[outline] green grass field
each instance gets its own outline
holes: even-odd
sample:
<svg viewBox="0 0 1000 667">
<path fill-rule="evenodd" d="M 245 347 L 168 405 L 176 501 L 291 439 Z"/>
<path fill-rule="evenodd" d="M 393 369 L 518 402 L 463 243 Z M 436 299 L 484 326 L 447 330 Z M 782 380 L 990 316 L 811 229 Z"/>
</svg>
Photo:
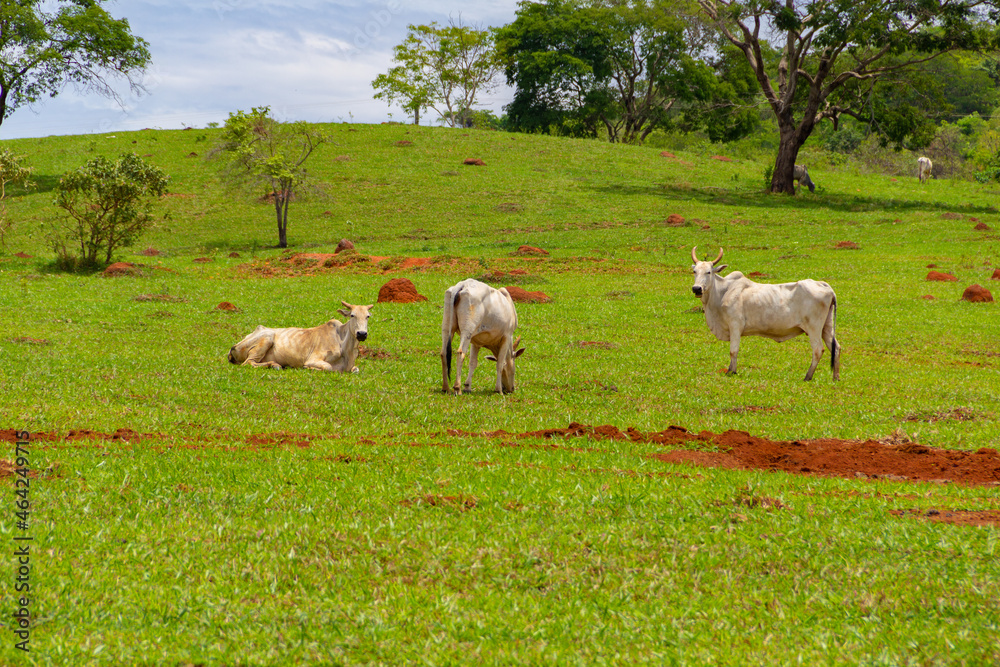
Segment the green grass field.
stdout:
<svg viewBox="0 0 1000 667">
<path fill-rule="evenodd" d="M 966 182 L 880 177 L 809 166 L 818 191 L 792 198 L 763 194 L 763 163 L 567 139 L 411 126 L 337 124 L 309 164 L 314 186 L 291 203 L 288 253 L 279 250 L 271 205 L 223 186 L 206 156 L 217 130 L 157 131 L 5 141 L 36 167 L 37 189 L 9 194 L 8 215 L 17 222 L 0 257 L 0 427 L 48 435 L 30 444 L 30 527 L 17 529 L 13 475 L 0 526 L 6 542 L 31 534 L 31 652 L 16 650 L 15 561 L 2 576 L 1 664 L 748 664 L 986 665 L 1000 662 L 1000 541 L 996 527 L 963 527 L 892 516 L 889 510 L 941 508 L 1000 511 L 1000 487 L 869 481 L 670 465 L 648 457 L 659 448 L 629 441 L 485 437 L 498 429 L 514 434 L 577 423 L 658 431 L 676 424 L 694 432 L 735 429 L 775 439 L 908 437 L 930 447 L 969 450 L 1000 447 L 1000 305 L 960 299 L 972 283 L 998 292 L 991 276 L 1000 263 L 998 188 Z M 118 258 L 139 265 L 142 275 L 116 278 L 56 272 L 47 237 L 58 215 L 51 199 L 59 176 L 93 156 L 136 152 L 171 176 L 170 194 L 158 204 L 159 225 Z M 807 340 L 743 339 L 739 375 L 727 378 L 728 344 L 713 339 L 691 290 L 691 246 L 765 282 L 823 279 L 836 289 L 843 373 L 834 384 L 826 355 L 811 383 L 801 381 L 810 362 Z M 553 301 L 517 306 L 524 345 L 514 395 L 493 394 L 493 364 L 483 360 L 470 395 L 441 394 L 440 333 L 443 291 L 458 280 L 514 270 L 518 286 L 546 293 Z M 335 316 L 341 302 L 375 303 L 380 286 L 395 276 L 411 279 L 427 302 L 376 305 L 358 375 L 231 366 L 227 349 L 256 326 L 315 326 Z M 390 259 L 334 269 L 287 266 L 294 252 L 331 253 L 341 238 L 353 240 L 359 253 Z M 546 249 L 548 258 L 513 256 L 522 243 Z M 929 264 L 959 280 L 927 282 Z M 111 435 L 123 428 L 124 438 L 78 438 L 81 429 Z M 431 259 L 425 267 L 399 268 L 410 257 Z M 16 461 L 13 442 L 0 460 Z M 240 311 L 216 310 L 226 300 Z"/>
</svg>

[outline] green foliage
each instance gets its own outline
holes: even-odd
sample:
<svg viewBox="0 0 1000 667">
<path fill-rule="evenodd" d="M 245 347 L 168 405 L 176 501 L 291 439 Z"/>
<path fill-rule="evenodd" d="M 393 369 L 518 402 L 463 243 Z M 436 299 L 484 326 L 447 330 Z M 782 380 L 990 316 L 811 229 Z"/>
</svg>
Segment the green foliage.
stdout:
<svg viewBox="0 0 1000 667">
<path fill-rule="evenodd" d="M 631 3 L 578 0 L 548 0 L 542 3 L 521 3 L 515 21 L 498 32 L 498 47 L 506 64 L 507 81 L 516 88 L 514 98 L 507 110 L 511 127 L 515 130 L 592 137 L 603 135 L 613 142 L 640 143 L 655 129 L 666 126 L 672 107 L 679 101 L 705 101 L 716 88 L 711 69 L 694 57 L 703 45 L 686 43 L 684 4 L 654 0 Z"/>
<path fill-rule="evenodd" d="M 772 191 L 794 193 L 793 171 L 798 152 L 821 120 L 849 116 L 869 122 L 888 144 L 914 147 L 925 146 L 933 138 L 933 126 L 919 110 L 901 102 L 909 89 L 898 85 L 900 78 L 916 81 L 921 70 L 933 67 L 925 63 L 947 52 L 964 49 L 977 50 L 995 47 L 998 36 L 985 19 L 988 12 L 997 10 L 997 2 L 921 3 L 921 11 L 912 11 L 908 5 L 870 1 L 819 4 L 795 0 L 783 4 L 738 0 L 728 3 L 700 2 L 702 10 L 731 44 L 742 51 L 778 123 L 781 140 L 777 153 Z M 778 59 L 767 58 L 762 45 L 768 40 L 783 47 Z M 760 25 L 773 24 L 777 31 L 761 37 Z M 893 89 L 879 90 L 880 80 L 898 84 Z M 988 96 L 979 95 L 976 101 L 988 104 Z M 954 82 L 956 77 L 943 76 L 938 79 Z"/>
<path fill-rule="evenodd" d="M 278 234 L 278 247 L 287 248 L 288 209 L 295 193 L 307 179 L 306 161 L 317 147 L 327 141 L 326 135 L 314 126 L 304 122 L 281 123 L 270 116 L 270 107 L 253 107 L 249 114 L 241 110 L 230 114 L 217 145 L 213 151 L 212 156 L 220 159 L 224 176 L 231 183 L 255 187 L 264 186 L 274 205 Z"/>
<path fill-rule="evenodd" d="M 113 162 L 102 156 L 94 157 L 82 167 L 66 174 L 59 181 L 54 202 L 68 217 L 52 240 L 65 267 L 68 261 L 73 264 L 67 245 L 68 240 L 79 245 L 78 259 L 85 266 L 96 266 L 102 262 L 109 263 L 115 251 L 132 245 L 153 224 L 152 201 L 166 193 L 168 178 L 160 169 L 147 163 L 135 154 L 128 153 Z"/>
<path fill-rule="evenodd" d="M 429 25 L 409 25 L 407 38 L 394 48 L 393 62 L 398 64 L 372 81 L 376 99 L 384 99 L 390 104 L 398 102 L 407 113 L 414 117 L 414 123 L 419 124 L 420 113 L 430 108 L 438 112 L 441 118 L 452 127 L 466 125 L 468 116 L 474 110 L 479 95 L 494 90 L 501 67 L 496 54 L 493 31 L 476 29 L 455 22 L 442 28 L 436 22 Z"/>
<path fill-rule="evenodd" d="M 85 2 L 73 0 L 25 0 L 0 4 L 0 124 L 16 110 L 60 93 L 68 84 L 118 100 L 118 96 L 108 79 L 125 79 L 135 92 L 143 89 L 137 78 L 150 63 L 149 43 L 132 34 L 127 19 L 113 19 L 102 7 L 104 0 L 89 0 Z"/>
<path fill-rule="evenodd" d="M 7 186 L 10 184 L 28 187 L 32 184 L 30 178 L 35 168 L 27 166 L 22 163 L 26 156 L 13 153 L 9 148 L 2 148 L 0 152 L 0 247 L 6 247 L 6 236 L 14 226 L 15 220 L 8 217 L 6 204 L 7 192 Z"/>
</svg>

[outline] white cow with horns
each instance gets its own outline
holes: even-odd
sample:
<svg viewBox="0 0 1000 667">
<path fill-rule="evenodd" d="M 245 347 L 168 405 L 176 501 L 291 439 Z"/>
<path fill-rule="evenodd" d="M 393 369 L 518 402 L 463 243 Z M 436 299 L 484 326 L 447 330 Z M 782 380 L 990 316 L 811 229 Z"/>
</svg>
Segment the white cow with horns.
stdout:
<svg viewBox="0 0 1000 667">
<path fill-rule="evenodd" d="M 443 371 L 442 391 L 449 392 L 453 337 L 456 332 L 460 335 L 454 390 L 458 394 L 462 393 L 461 383 L 463 360 L 470 353 L 468 377 L 464 385 L 465 390 L 470 390 L 473 375 L 478 363 L 478 354 L 480 347 L 484 347 L 494 354 L 486 358 L 497 363 L 496 392 L 509 394 L 515 390 L 515 360 L 524 353 L 525 348 L 519 348 L 520 338 L 513 340 L 513 334 L 519 324 L 513 300 L 506 288 L 497 289 L 473 279 L 465 279 L 445 291 L 441 355 Z"/>
<path fill-rule="evenodd" d="M 279 369 L 287 367 L 346 372 L 358 372 L 359 368 L 355 365 L 359 352 L 358 342 L 366 340 L 368 333 L 368 322 L 373 305 L 352 305 L 342 301 L 343 308 L 337 311 L 349 319 L 344 324 L 334 318 L 315 328 L 271 328 L 261 325 L 231 348 L 227 358 L 231 363 Z"/>
<path fill-rule="evenodd" d="M 730 342 L 730 363 L 726 374 L 736 374 L 740 338 L 744 335 L 759 335 L 780 343 L 804 333 L 809 336 L 812 352 L 812 361 L 804 380 L 811 380 L 823 353 L 824 342 L 831 353 L 831 367 L 834 381 L 839 379 L 840 361 L 840 349 L 835 336 L 836 296 L 833 290 L 827 283 L 807 279 L 792 283 L 774 284 L 762 284 L 751 281 L 740 272 L 734 272 L 725 277 L 718 275 L 727 265 L 717 266 L 723 255 L 722 248 L 713 262 L 697 260 L 696 247 L 692 249 L 695 279 L 692 292 L 701 299 L 709 329 L 720 340 Z"/>
</svg>

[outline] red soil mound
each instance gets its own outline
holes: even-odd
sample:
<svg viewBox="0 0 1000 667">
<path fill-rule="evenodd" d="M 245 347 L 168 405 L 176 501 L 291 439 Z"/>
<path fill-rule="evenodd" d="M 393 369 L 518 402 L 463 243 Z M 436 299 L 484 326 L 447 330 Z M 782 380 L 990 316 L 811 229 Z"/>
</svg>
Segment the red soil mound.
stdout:
<svg viewBox="0 0 1000 667">
<path fill-rule="evenodd" d="M 215 310 L 227 311 L 234 312 L 238 312 L 239 310 L 235 305 L 230 302 L 226 301 L 221 301 L 215 308 Z"/>
<path fill-rule="evenodd" d="M 411 303 L 415 302 L 426 301 L 427 297 L 419 294 L 414 284 L 409 279 L 403 278 L 395 278 L 384 284 L 380 289 L 378 294 L 377 303 L 391 302 L 398 303 Z"/>
<path fill-rule="evenodd" d="M 133 264 L 125 262 L 117 262 L 108 266 L 103 272 L 103 276 L 108 277 L 115 277 L 131 275 L 139 275 L 140 272 Z"/>
<path fill-rule="evenodd" d="M 676 158 L 676 155 L 667 151 L 662 151 L 660 154 L 661 157 L 670 158 Z"/>
<path fill-rule="evenodd" d="M 974 230 L 983 231 L 987 231 L 991 230 L 991 227 L 990 227 L 984 223 L 981 222 L 976 225 L 975 224 Z"/>
<path fill-rule="evenodd" d="M 522 245 L 511 254 L 514 256 L 548 256 L 549 254 L 546 250 L 528 245 Z"/>
<path fill-rule="evenodd" d="M 927 274 L 926 281 L 957 281 L 956 277 L 950 274 L 932 270 Z"/>
<path fill-rule="evenodd" d="M 850 241 L 842 241 L 836 244 L 835 248 L 842 249 L 858 249 L 859 247 L 857 243 Z"/>
<path fill-rule="evenodd" d="M 351 250 L 355 249 L 354 243 L 349 240 L 345 238 L 340 240 L 334 252 L 335 254 L 341 252 L 345 250 Z"/>
<path fill-rule="evenodd" d="M 991 277 L 991 279 L 996 280 L 1000 280 L 1000 268 L 996 269 L 995 269 Z"/>
<path fill-rule="evenodd" d="M 139 252 L 139 254 L 145 256 L 158 256 L 161 254 L 160 251 L 152 247 L 149 247 Z"/>
<path fill-rule="evenodd" d="M 685 220 L 681 215 L 674 213 L 668 216 L 666 223 L 669 226 L 680 226 L 684 224 Z"/>
<path fill-rule="evenodd" d="M 991 292 L 985 288 L 977 284 L 973 284 L 965 289 L 962 296 L 962 300 L 973 302 L 993 302 L 993 298 Z"/>
<path fill-rule="evenodd" d="M 527 291 L 522 288 L 515 286 L 507 286 L 506 289 L 514 301 L 520 303 L 547 303 L 553 301 L 550 297 L 542 292 L 538 291 Z"/>
<path fill-rule="evenodd" d="M 468 158 L 464 160 L 463 164 L 473 166 L 485 166 L 485 162 L 483 160 L 476 158 Z"/>
<path fill-rule="evenodd" d="M 32 258 L 33 256 L 29 254 L 20 251 L 16 253 L 15 252 L 15 256 L 19 258 Z"/>
</svg>

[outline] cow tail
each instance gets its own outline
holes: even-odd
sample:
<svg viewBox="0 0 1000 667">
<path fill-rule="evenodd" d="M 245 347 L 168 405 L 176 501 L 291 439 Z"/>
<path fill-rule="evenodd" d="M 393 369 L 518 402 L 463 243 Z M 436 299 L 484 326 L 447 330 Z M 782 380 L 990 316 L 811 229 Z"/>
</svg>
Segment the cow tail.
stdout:
<svg viewBox="0 0 1000 667">
<path fill-rule="evenodd" d="M 831 369 L 832 371 L 836 369 L 839 352 L 839 345 L 837 341 L 835 329 L 837 302 L 836 295 L 834 295 L 831 307 L 830 319 L 831 331 Z"/>
</svg>

